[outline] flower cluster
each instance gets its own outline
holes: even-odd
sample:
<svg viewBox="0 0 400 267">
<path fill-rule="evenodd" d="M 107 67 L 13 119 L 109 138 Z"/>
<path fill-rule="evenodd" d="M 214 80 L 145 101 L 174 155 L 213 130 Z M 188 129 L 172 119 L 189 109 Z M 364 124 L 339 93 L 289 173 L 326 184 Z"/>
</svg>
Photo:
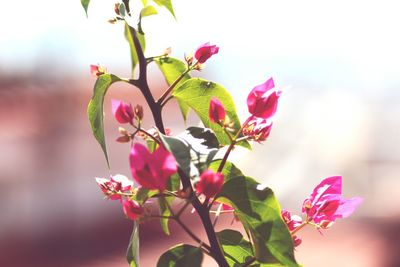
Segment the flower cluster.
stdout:
<svg viewBox="0 0 400 267">
<path fill-rule="evenodd" d="M 129 180 L 126 176 L 118 174 L 117 175 L 111 176 L 110 179 L 102 178 L 95 178 L 97 183 L 102 191 L 106 196 L 108 198 L 112 200 L 120 200 L 122 204 L 123 210 L 126 216 L 131 219 L 135 220 L 141 217 L 144 212 L 142 207 L 135 201 L 131 199 L 126 199 L 124 194 L 130 194 L 134 190 L 133 185 L 133 181 Z"/>
<path fill-rule="evenodd" d="M 273 79 L 271 78 L 264 83 L 253 88 L 247 98 L 247 104 L 250 115 L 242 126 L 241 131 L 247 139 L 259 142 L 265 141 L 269 137 L 273 122 L 273 118 L 276 112 L 281 91 L 276 90 Z M 210 102 L 209 111 L 209 118 L 211 122 L 219 124 L 223 127 L 229 129 L 232 125 L 226 112 L 225 108 L 219 99 L 215 97 L 213 97 Z"/>
<path fill-rule="evenodd" d="M 228 260 L 239 266 L 268 265 L 299 266 L 293 256 L 294 248 L 302 243 L 297 232 L 309 224 L 320 230 L 330 228 L 336 219 L 350 216 L 362 201 L 359 197 L 345 199 L 342 195 L 342 177 L 336 176 L 324 179 L 305 200 L 302 206 L 303 218 L 281 208 L 271 189 L 263 187 L 254 179 L 246 175 L 228 160 L 230 153 L 238 145 L 250 147 L 250 141 L 261 143 L 269 138 L 282 91 L 276 89 L 273 77 L 254 87 L 247 96 L 247 106 L 249 114 L 243 125 L 240 121 L 230 94 L 221 85 L 197 78 L 191 78 L 191 71 L 203 69 L 210 58 L 219 53 L 219 47 L 207 42 L 198 47 L 193 54 L 185 57 L 185 61 L 171 57 L 171 48 L 147 58 L 142 44 L 146 40 L 141 23 L 143 18 L 157 13 L 155 6 L 147 6 L 147 1 L 142 1 L 144 6 L 140 13 L 137 28 L 128 25 L 132 18 L 128 0 L 114 5 L 115 16 L 110 23 L 125 22 L 125 33 L 131 52 L 133 77 L 123 78 L 108 73 L 104 67 L 91 64 L 90 71 L 97 79 L 93 96 L 88 108 L 88 114 L 94 136 L 100 144 L 108 162 L 104 131 L 103 103 L 108 88 L 117 80 L 136 87 L 144 98 L 155 123 L 149 130 L 145 127 L 143 106 L 112 99 L 111 110 L 117 122 L 127 128 L 119 127 L 120 136 L 115 141 L 130 144 L 129 165 L 132 179 L 119 174 L 106 178 L 96 178 L 96 182 L 107 199 L 120 202 L 124 213 L 128 219 L 141 223 L 150 218 L 160 219 L 163 231 L 169 235 L 168 221 L 175 221 L 196 242 L 197 246 L 184 244 L 172 248 L 161 256 L 157 266 L 167 266 L 170 257 L 183 259 L 180 263 L 193 261 L 199 267 L 204 253 L 212 257 L 219 266 L 229 266 Z M 177 100 L 185 120 L 190 107 L 206 127 L 189 127 L 180 135 L 172 136 L 171 131 L 164 124 L 164 106 L 172 99 Z M 148 81 L 147 66 L 155 62 L 164 76 L 168 86 L 157 100 Z M 199 216 L 208 240 L 201 240 L 180 217 L 189 206 Z M 219 216 L 226 213 L 233 215 L 233 220 L 240 221 L 249 238 L 243 237 L 242 233 L 227 228 L 218 233 L 214 230 Z M 129 266 L 138 266 L 138 255 L 131 248 L 138 247 L 137 235 L 132 234 L 128 258 Z M 228 255 L 226 250 L 232 243 L 247 255 Z M 164 6 L 174 15 L 170 1 L 155 1 L 160 6 Z M 159 209 L 156 214 L 148 203 L 158 205 Z"/>
<path fill-rule="evenodd" d="M 294 234 L 304 226 L 308 224 L 312 225 L 320 229 L 327 229 L 332 226 L 336 219 L 341 218 L 345 218 L 349 216 L 354 212 L 358 205 L 362 203 L 363 199 L 359 197 L 354 197 L 346 200 L 342 195 L 342 176 L 334 176 L 322 180 L 314 189 L 311 195 L 307 198 L 305 200 L 302 207 L 302 211 L 306 217 L 304 221 L 298 215 L 291 215 L 291 213 L 286 210 L 282 211 L 282 216 L 289 229 L 292 232 L 294 243 L 297 247 L 302 241 Z"/>
</svg>

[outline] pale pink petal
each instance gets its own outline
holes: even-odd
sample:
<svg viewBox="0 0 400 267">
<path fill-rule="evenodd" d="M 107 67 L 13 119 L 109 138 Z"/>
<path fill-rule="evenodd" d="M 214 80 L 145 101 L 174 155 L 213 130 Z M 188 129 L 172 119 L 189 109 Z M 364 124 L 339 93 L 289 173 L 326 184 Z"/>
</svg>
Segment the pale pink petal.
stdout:
<svg viewBox="0 0 400 267">
<path fill-rule="evenodd" d="M 351 215 L 355 210 L 363 201 L 364 200 L 360 197 L 354 197 L 352 198 L 347 200 L 343 199 L 343 201 L 338 208 L 335 214 L 336 215 L 342 217 L 340 218 L 345 218 Z"/>
</svg>

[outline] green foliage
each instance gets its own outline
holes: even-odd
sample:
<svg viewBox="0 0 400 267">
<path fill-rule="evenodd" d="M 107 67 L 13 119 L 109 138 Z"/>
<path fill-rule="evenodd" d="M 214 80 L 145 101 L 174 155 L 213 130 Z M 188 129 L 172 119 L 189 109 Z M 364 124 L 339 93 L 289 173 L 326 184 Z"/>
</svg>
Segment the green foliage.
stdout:
<svg viewBox="0 0 400 267">
<path fill-rule="evenodd" d="M 126 13 L 126 8 L 124 3 L 120 3 L 118 8 L 120 13 L 121 17 L 125 17 Z"/>
<path fill-rule="evenodd" d="M 230 140 L 220 125 L 211 122 L 208 115 L 210 102 L 212 97 L 217 97 L 221 102 L 225 108 L 226 112 L 233 124 L 235 131 L 233 134 L 237 133 L 241 127 L 241 124 L 237 115 L 235 105 L 231 96 L 227 90 L 219 84 L 199 78 L 191 78 L 182 84 L 173 92 L 173 96 L 176 97 L 179 101 L 183 102 L 195 111 L 203 123 L 205 127 L 210 128 L 213 130 L 221 145 L 230 145 Z M 248 142 L 242 142 L 241 145 L 250 148 Z"/>
<path fill-rule="evenodd" d="M 140 187 L 138 190 L 137 194 L 132 198 L 137 201 L 140 205 L 142 205 L 150 198 L 159 193 L 159 190 L 155 190 L 147 189 L 143 187 Z"/>
<path fill-rule="evenodd" d="M 150 5 L 145 7 L 141 10 L 140 15 L 140 17 L 144 17 L 153 15 L 158 14 L 157 10 L 152 6 Z"/>
<path fill-rule="evenodd" d="M 106 145 L 104 133 L 104 122 L 103 115 L 104 117 L 103 108 L 104 98 L 107 91 L 110 86 L 114 83 L 121 80 L 120 78 L 114 75 L 110 74 L 104 74 L 99 76 L 95 84 L 94 88 L 94 92 L 92 98 L 89 103 L 87 111 L 92 130 L 93 133 L 96 139 L 99 143 L 104 153 L 108 165 L 109 167 L 109 162 Z"/>
<path fill-rule="evenodd" d="M 250 242 L 244 239 L 241 233 L 237 231 L 231 230 L 224 230 L 217 233 L 217 236 L 223 249 L 225 256 L 230 267 L 239 267 L 248 260 L 253 257 L 252 247 Z"/>
<path fill-rule="evenodd" d="M 239 176 L 243 176 L 243 173 L 232 163 L 228 161 L 225 164 L 223 169 L 222 170 L 223 176 L 224 174 L 224 181 L 226 182 L 230 180 L 231 178 Z M 213 160 L 209 166 L 210 169 L 216 172 L 217 171 L 222 160 Z"/>
<path fill-rule="evenodd" d="M 87 17 L 88 15 L 88 8 L 90 1 L 91 0 L 81 0 L 81 4 L 85 11 L 86 15 Z"/>
<path fill-rule="evenodd" d="M 158 199 L 160 210 L 160 215 L 163 216 L 170 216 L 172 215 L 170 210 L 169 207 L 170 207 L 172 203 L 174 198 L 172 197 L 160 197 Z M 162 229 L 166 235 L 170 235 L 169 226 L 169 219 L 167 218 L 161 218 L 160 220 Z"/>
<path fill-rule="evenodd" d="M 131 267 L 139 267 L 139 225 L 135 222 L 134 221 L 133 229 L 127 251 L 127 255 L 126 255 L 128 263 L 129 263 Z"/>
<path fill-rule="evenodd" d="M 218 150 L 219 144 L 217 139 L 212 131 L 208 129 L 199 127 L 189 127 L 185 132 L 175 137 L 160 135 L 163 143 L 168 150 L 173 154 L 183 172 L 189 177 L 195 176 L 207 168 L 213 158 Z"/>
<path fill-rule="evenodd" d="M 173 16 L 175 19 L 175 16 L 173 8 L 171 1 L 172 0 L 153 0 L 157 5 L 166 7 L 168 10 Z"/>
<path fill-rule="evenodd" d="M 166 57 L 168 58 L 163 58 L 155 59 L 155 61 L 158 66 L 163 74 L 168 85 L 173 84 L 187 69 L 186 64 L 180 60 L 170 57 Z M 185 104 L 185 102 L 178 99 L 178 103 L 180 107 L 184 119 L 186 122 L 189 111 L 189 106 Z M 177 88 L 184 82 L 190 79 L 190 76 L 187 72 L 182 78 L 180 82 L 174 87 Z"/>
<path fill-rule="evenodd" d="M 129 45 L 130 49 L 131 58 L 132 72 L 132 77 L 134 77 L 134 72 L 135 68 L 138 63 L 138 57 L 133 39 L 133 38 L 135 34 L 138 38 L 140 43 L 140 45 L 144 53 L 145 47 L 145 35 L 138 32 L 136 32 L 136 30 L 126 23 L 125 24 L 125 37 Z"/>
<path fill-rule="evenodd" d="M 163 198 L 161 198 L 157 199 L 159 200 L 160 211 L 160 215 L 165 216 L 170 216 L 172 215 L 170 209 L 167 207 L 171 207 L 172 204 L 175 197 L 171 196 Z M 179 175 L 175 174 L 173 175 L 172 175 L 168 181 L 167 188 L 167 190 L 171 191 L 175 191 L 179 190 L 180 186 L 180 179 Z M 161 222 L 161 226 L 165 234 L 169 235 L 170 234 L 169 229 L 169 219 L 167 218 L 162 218 L 160 220 Z"/>
<path fill-rule="evenodd" d="M 233 177 L 224 184 L 222 191 L 219 196 L 219 201 L 228 203 L 235 208 L 235 212 L 248 232 L 250 232 L 254 247 L 255 257 L 259 262 L 276 264 L 280 263 L 286 266 L 293 267 L 298 266 L 294 257 L 294 249 L 291 235 L 281 217 L 281 212 L 279 204 L 270 188 L 259 188 L 262 186 L 252 178 L 244 176 Z"/>
<path fill-rule="evenodd" d="M 200 267 L 203 260 L 203 254 L 200 248 L 191 245 L 185 244 L 182 244 L 175 246 L 170 249 L 160 256 L 157 267 Z"/>
</svg>

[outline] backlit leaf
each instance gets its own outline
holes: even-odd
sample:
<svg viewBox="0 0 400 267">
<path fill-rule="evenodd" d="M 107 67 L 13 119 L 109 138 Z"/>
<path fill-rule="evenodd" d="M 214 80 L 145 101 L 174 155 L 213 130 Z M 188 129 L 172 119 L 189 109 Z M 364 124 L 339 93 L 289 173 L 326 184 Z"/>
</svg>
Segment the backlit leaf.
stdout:
<svg viewBox="0 0 400 267">
<path fill-rule="evenodd" d="M 185 244 L 181 244 L 173 247 L 163 254 L 162 254 L 157 263 L 157 267 L 201 267 L 203 259 L 203 254 L 200 248 L 191 245 Z"/>
<path fill-rule="evenodd" d="M 103 106 L 105 94 L 106 94 L 109 87 L 114 83 L 120 81 L 120 78 L 114 75 L 110 74 L 104 74 L 99 76 L 95 84 L 94 88 L 94 92 L 92 98 L 89 103 L 87 111 L 93 134 L 99 143 L 104 153 L 108 165 L 109 167 L 109 162 L 106 145 L 104 133 L 104 118 Z"/>
<path fill-rule="evenodd" d="M 144 17 L 153 15 L 158 14 L 157 10 L 152 6 L 150 5 L 145 7 L 141 10 L 140 15 L 142 17 Z"/>
<path fill-rule="evenodd" d="M 91 0 L 81 0 L 81 4 L 85 11 L 86 15 L 88 15 L 88 8 L 90 1 Z"/>
<path fill-rule="evenodd" d="M 175 16 L 171 0 L 154 0 L 154 2 L 160 6 L 162 6 L 166 7 L 173 16 L 175 19 Z"/>
<path fill-rule="evenodd" d="M 248 260 L 253 258 L 252 246 L 250 242 L 244 239 L 241 233 L 237 231 L 231 230 L 224 230 L 216 234 L 224 251 L 225 257 L 230 267 L 239 267 Z"/>
<path fill-rule="evenodd" d="M 230 140 L 220 125 L 211 122 L 208 115 L 211 98 L 215 97 L 219 99 L 225 108 L 226 112 L 233 124 L 234 131 L 233 135 L 237 133 L 241 127 L 241 124 L 237 115 L 234 102 L 231 96 L 227 90 L 219 84 L 199 78 L 191 78 L 174 90 L 173 94 L 179 101 L 183 102 L 195 111 L 200 118 L 206 128 L 211 128 L 217 137 L 220 144 L 223 145 L 230 145 Z M 239 144 L 250 149 L 250 144 L 246 141 Z"/>
<path fill-rule="evenodd" d="M 293 267 L 299 266 L 296 262 L 294 256 L 294 249 L 291 235 L 287 227 L 281 217 L 281 210 L 279 204 L 270 188 L 262 188 L 260 184 L 250 177 L 242 176 L 238 176 L 232 178 L 224 184 L 222 191 L 219 196 L 218 201 L 224 202 L 234 207 L 235 212 L 246 229 L 250 232 L 253 242 L 255 257 L 259 262 L 273 264 L 280 263 L 286 266 Z"/>
<path fill-rule="evenodd" d="M 127 255 L 126 255 L 128 263 L 129 263 L 131 267 L 139 267 L 139 224 L 138 224 L 135 222 L 134 221 L 133 229 L 127 251 Z"/>
<path fill-rule="evenodd" d="M 135 45 L 133 40 L 133 36 L 136 34 L 139 40 L 141 47 L 144 52 L 145 48 L 145 37 L 144 35 L 140 33 L 135 31 L 135 29 L 130 26 L 126 23 L 125 24 L 125 37 L 129 45 L 130 49 L 131 60 L 132 70 L 132 77 L 134 77 L 134 72 L 135 68 L 138 63 L 138 58 Z"/>
<path fill-rule="evenodd" d="M 165 58 L 161 58 L 154 60 L 160 69 L 163 74 L 168 85 L 172 84 L 186 71 L 187 67 L 185 63 L 180 60 L 170 57 Z M 186 122 L 189 111 L 189 106 L 183 101 L 178 100 L 179 105 L 184 119 Z M 191 78 L 189 74 L 185 74 L 179 83 L 175 86 L 175 90 L 183 83 Z"/>
</svg>

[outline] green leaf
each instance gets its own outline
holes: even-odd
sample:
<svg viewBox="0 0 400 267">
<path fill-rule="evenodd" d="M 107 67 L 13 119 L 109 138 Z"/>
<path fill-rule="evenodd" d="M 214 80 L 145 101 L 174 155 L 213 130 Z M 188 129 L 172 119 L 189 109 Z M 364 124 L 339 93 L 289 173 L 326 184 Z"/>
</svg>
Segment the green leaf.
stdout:
<svg viewBox="0 0 400 267">
<path fill-rule="evenodd" d="M 174 198 L 172 197 L 164 197 L 158 198 L 158 199 L 160 210 L 160 215 L 163 216 L 171 216 L 171 212 L 169 208 L 167 207 L 171 206 L 172 203 Z M 162 229 L 166 235 L 170 235 L 169 226 L 169 219 L 167 218 L 161 218 L 160 220 Z"/>
<path fill-rule="evenodd" d="M 152 190 L 141 187 L 140 187 L 136 195 L 134 196 L 134 200 L 135 200 L 140 204 L 142 205 L 143 204 L 150 198 L 159 193 L 159 190 Z"/>
<path fill-rule="evenodd" d="M 185 244 L 181 244 L 173 247 L 163 254 L 162 254 L 157 263 L 157 267 L 200 267 L 203 260 L 203 254 L 200 248 L 191 245 Z"/>
<path fill-rule="evenodd" d="M 140 13 L 140 16 L 143 17 L 154 15 L 159 13 L 157 11 L 155 8 L 156 7 L 154 7 L 150 5 L 151 6 L 147 6 L 142 9 Z"/>
<path fill-rule="evenodd" d="M 155 59 L 155 61 L 158 66 L 163 74 L 168 85 L 173 84 L 187 69 L 186 64 L 180 60 L 170 57 L 166 57 L 168 58 L 163 58 Z M 184 119 L 186 122 L 189 111 L 189 106 L 183 101 L 178 100 L 179 105 Z M 190 79 L 190 74 L 186 73 L 181 80 L 175 87 L 175 89 L 179 87 L 182 83 Z"/>
<path fill-rule="evenodd" d="M 196 176 L 208 167 L 208 164 L 218 151 L 219 144 L 215 136 L 210 129 L 198 127 L 189 127 L 187 130 L 175 137 L 167 136 L 160 134 L 161 139 L 167 150 L 169 150 L 174 156 L 178 164 L 182 170 L 188 177 L 192 177 Z"/>
<path fill-rule="evenodd" d="M 129 263 L 131 267 L 139 267 L 139 225 L 135 222 L 134 221 L 133 229 L 127 251 L 127 255 L 126 255 L 128 263 Z"/>
<path fill-rule="evenodd" d="M 173 7 L 171 1 L 172 0 L 154 0 L 154 2 L 160 6 L 162 6 L 166 7 L 173 16 L 175 18 L 176 18 L 174 12 Z"/>
<path fill-rule="evenodd" d="M 231 230 L 224 230 L 217 233 L 217 236 L 223 249 L 225 256 L 230 267 L 238 267 L 253 257 L 252 247 L 250 242 L 244 239 L 241 233 L 237 231 Z"/>
<path fill-rule="evenodd" d="M 226 89 L 220 85 L 200 78 L 191 78 L 174 90 L 173 95 L 179 100 L 183 102 L 195 111 L 203 123 L 205 127 L 212 129 L 217 137 L 220 144 L 223 145 L 230 145 L 230 140 L 220 125 L 211 122 L 208 115 L 210 102 L 212 97 L 217 97 L 221 102 L 225 108 L 226 112 L 233 124 L 235 131 L 233 134 L 237 133 L 241 127 L 241 124 L 237 115 L 235 106 L 232 97 Z M 246 141 L 239 144 L 250 149 L 250 144 Z"/>
<path fill-rule="evenodd" d="M 86 15 L 87 17 L 88 15 L 88 8 L 90 1 L 91 0 L 81 0 L 81 4 L 85 11 Z"/>
<path fill-rule="evenodd" d="M 239 176 L 243 176 L 243 173 L 232 163 L 228 161 L 225 164 L 223 169 L 222 170 L 223 176 L 224 174 L 224 181 L 226 182 L 230 180 L 231 178 Z M 217 171 L 222 160 L 213 160 L 209 166 L 210 169 L 216 172 Z"/>
<path fill-rule="evenodd" d="M 139 40 L 142 50 L 145 51 L 145 36 L 135 31 L 135 29 L 130 26 L 126 23 L 125 24 L 125 37 L 128 42 L 130 49 L 131 58 L 132 70 L 132 77 L 134 77 L 134 72 L 135 68 L 138 63 L 138 58 L 135 45 L 133 40 L 133 36 L 136 34 Z"/>
<path fill-rule="evenodd" d="M 167 188 L 167 190 L 172 191 L 178 191 L 180 188 L 180 178 L 178 174 L 176 173 L 173 175 L 172 175 L 168 181 Z"/>
<path fill-rule="evenodd" d="M 110 86 L 114 83 L 121 80 L 120 78 L 114 75 L 110 74 L 104 74 L 99 76 L 95 84 L 94 88 L 94 92 L 92 98 L 89 103 L 87 111 L 93 134 L 99 143 L 104 153 L 108 165 L 109 167 L 109 162 L 106 145 L 104 133 L 104 121 L 103 116 L 104 118 L 103 108 L 104 98 L 107 91 Z"/>
<path fill-rule="evenodd" d="M 296 262 L 294 256 L 294 249 L 291 235 L 286 225 L 281 217 L 281 210 L 279 204 L 270 188 L 261 188 L 261 185 L 251 178 L 244 176 L 238 176 L 232 178 L 224 184 L 222 191 L 219 196 L 219 201 L 227 203 L 234 207 L 235 211 L 245 228 L 250 232 L 254 246 L 255 256 L 258 261 L 264 263 L 280 263 L 286 266 L 293 267 L 299 266 Z"/>
<path fill-rule="evenodd" d="M 148 2 L 148 0 L 142 0 L 142 2 L 143 6 L 147 6 Z"/>
<path fill-rule="evenodd" d="M 120 3 L 119 5 L 119 9 L 118 7 L 121 17 L 125 17 L 126 13 L 126 8 L 124 3 Z"/>
</svg>

